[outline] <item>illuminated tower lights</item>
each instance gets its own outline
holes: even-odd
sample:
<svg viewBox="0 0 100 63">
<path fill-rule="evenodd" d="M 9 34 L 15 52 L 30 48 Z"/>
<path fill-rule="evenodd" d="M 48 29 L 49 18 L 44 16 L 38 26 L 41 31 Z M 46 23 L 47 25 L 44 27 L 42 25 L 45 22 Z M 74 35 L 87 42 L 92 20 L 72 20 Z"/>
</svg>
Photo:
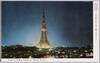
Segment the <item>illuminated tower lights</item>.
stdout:
<svg viewBox="0 0 100 63">
<path fill-rule="evenodd" d="M 44 7 L 44 3 L 43 6 L 43 18 L 42 29 L 41 30 L 42 32 L 40 41 L 37 46 L 39 48 L 53 48 L 50 44 L 47 39 L 46 32 L 45 20 Z"/>
</svg>

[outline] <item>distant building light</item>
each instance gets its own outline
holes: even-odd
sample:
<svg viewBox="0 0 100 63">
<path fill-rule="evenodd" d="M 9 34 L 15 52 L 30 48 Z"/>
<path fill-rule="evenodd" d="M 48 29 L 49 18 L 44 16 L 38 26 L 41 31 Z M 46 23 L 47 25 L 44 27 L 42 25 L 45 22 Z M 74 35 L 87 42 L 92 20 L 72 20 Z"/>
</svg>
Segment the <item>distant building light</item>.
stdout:
<svg viewBox="0 0 100 63">
<path fill-rule="evenodd" d="M 32 58 L 32 56 L 29 56 L 29 58 Z"/>
<path fill-rule="evenodd" d="M 69 55 L 65 55 L 66 59 L 68 56 Z"/>
<path fill-rule="evenodd" d="M 57 58 L 59 58 L 59 56 L 54 56 Z"/>
<path fill-rule="evenodd" d="M 30 52 L 29 50 L 28 52 Z"/>
<path fill-rule="evenodd" d="M 83 54 L 80 54 L 80 56 L 83 56 Z"/>
<path fill-rule="evenodd" d="M 63 44 L 62 47 L 65 47 Z"/>
<path fill-rule="evenodd" d="M 49 54 L 49 52 L 45 52 L 48 54 Z"/>
<path fill-rule="evenodd" d="M 65 54 L 65 52 L 60 52 L 63 54 Z"/>
<path fill-rule="evenodd" d="M 76 50 L 73 51 L 76 52 Z"/>
<path fill-rule="evenodd" d="M 85 52 L 88 52 L 86 49 Z"/>
<path fill-rule="evenodd" d="M 57 47 L 59 46 L 54 46 Z"/>
<path fill-rule="evenodd" d="M 58 53 L 60 53 L 59 50 Z"/>
<path fill-rule="evenodd" d="M 51 47 L 49 50 L 50 51 L 52 51 Z"/>
<path fill-rule="evenodd" d="M 68 56 L 71 57 L 72 57 L 72 55 Z"/>
<path fill-rule="evenodd" d="M 93 56 L 93 52 L 89 52 L 91 53 L 86 53 L 87 58 L 88 57 Z"/>
</svg>

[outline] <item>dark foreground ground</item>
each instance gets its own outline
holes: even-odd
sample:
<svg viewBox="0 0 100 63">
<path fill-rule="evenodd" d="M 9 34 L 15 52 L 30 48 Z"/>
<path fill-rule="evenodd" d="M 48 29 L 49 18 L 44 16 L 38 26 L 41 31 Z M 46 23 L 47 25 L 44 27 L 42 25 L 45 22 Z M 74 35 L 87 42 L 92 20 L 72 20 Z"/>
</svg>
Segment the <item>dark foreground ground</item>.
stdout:
<svg viewBox="0 0 100 63">
<path fill-rule="evenodd" d="M 39 49 L 35 47 L 28 47 L 20 45 L 14 45 L 12 46 L 8 46 L 2 47 L 2 58 L 93 58 L 93 47 L 89 46 L 83 47 L 55 47 L 51 49 Z"/>
</svg>

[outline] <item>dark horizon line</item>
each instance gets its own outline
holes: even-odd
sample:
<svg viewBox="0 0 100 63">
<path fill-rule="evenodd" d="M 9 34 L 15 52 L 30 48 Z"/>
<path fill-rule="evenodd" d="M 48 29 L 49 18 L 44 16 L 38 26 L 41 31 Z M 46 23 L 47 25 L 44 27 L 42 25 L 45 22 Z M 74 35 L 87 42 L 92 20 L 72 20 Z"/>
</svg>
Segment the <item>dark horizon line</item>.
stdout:
<svg viewBox="0 0 100 63">
<path fill-rule="evenodd" d="M 52 47 L 85 47 L 89 46 L 93 47 L 93 45 L 88 45 L 76 46 L 65 46 L 61 45 L 63 46 L 56 46 L 58 45 Z M 26 45 L 28 46 L 24 45 L 17 44 L 15 45 L 5 45 L 8 46 L 16 46 L 16 45 L 29 47 L 37 47 L 35 46 L 30 46 Z M 2 45 L 1 45 L 1 47 L 6 47 Z"/>
</svg>

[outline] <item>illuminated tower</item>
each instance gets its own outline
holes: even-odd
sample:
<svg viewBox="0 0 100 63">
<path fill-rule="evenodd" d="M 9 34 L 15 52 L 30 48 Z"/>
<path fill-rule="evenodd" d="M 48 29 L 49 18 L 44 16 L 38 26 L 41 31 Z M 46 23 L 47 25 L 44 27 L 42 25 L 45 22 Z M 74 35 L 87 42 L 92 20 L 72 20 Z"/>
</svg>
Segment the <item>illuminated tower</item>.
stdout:
<svg viewBox="0 0 100 63">
<path fill-rule="evenodd" d="M 45 19 L 44 8 L 44 4 L 43 6 L 43 18 L 42 29 L 41 30 L 42 32 L 40 41 L 37 46 L 39 48 L 52 48 L 52 47 L 48 41 L 47 39 L 46 32 Z"/>
</svg>

